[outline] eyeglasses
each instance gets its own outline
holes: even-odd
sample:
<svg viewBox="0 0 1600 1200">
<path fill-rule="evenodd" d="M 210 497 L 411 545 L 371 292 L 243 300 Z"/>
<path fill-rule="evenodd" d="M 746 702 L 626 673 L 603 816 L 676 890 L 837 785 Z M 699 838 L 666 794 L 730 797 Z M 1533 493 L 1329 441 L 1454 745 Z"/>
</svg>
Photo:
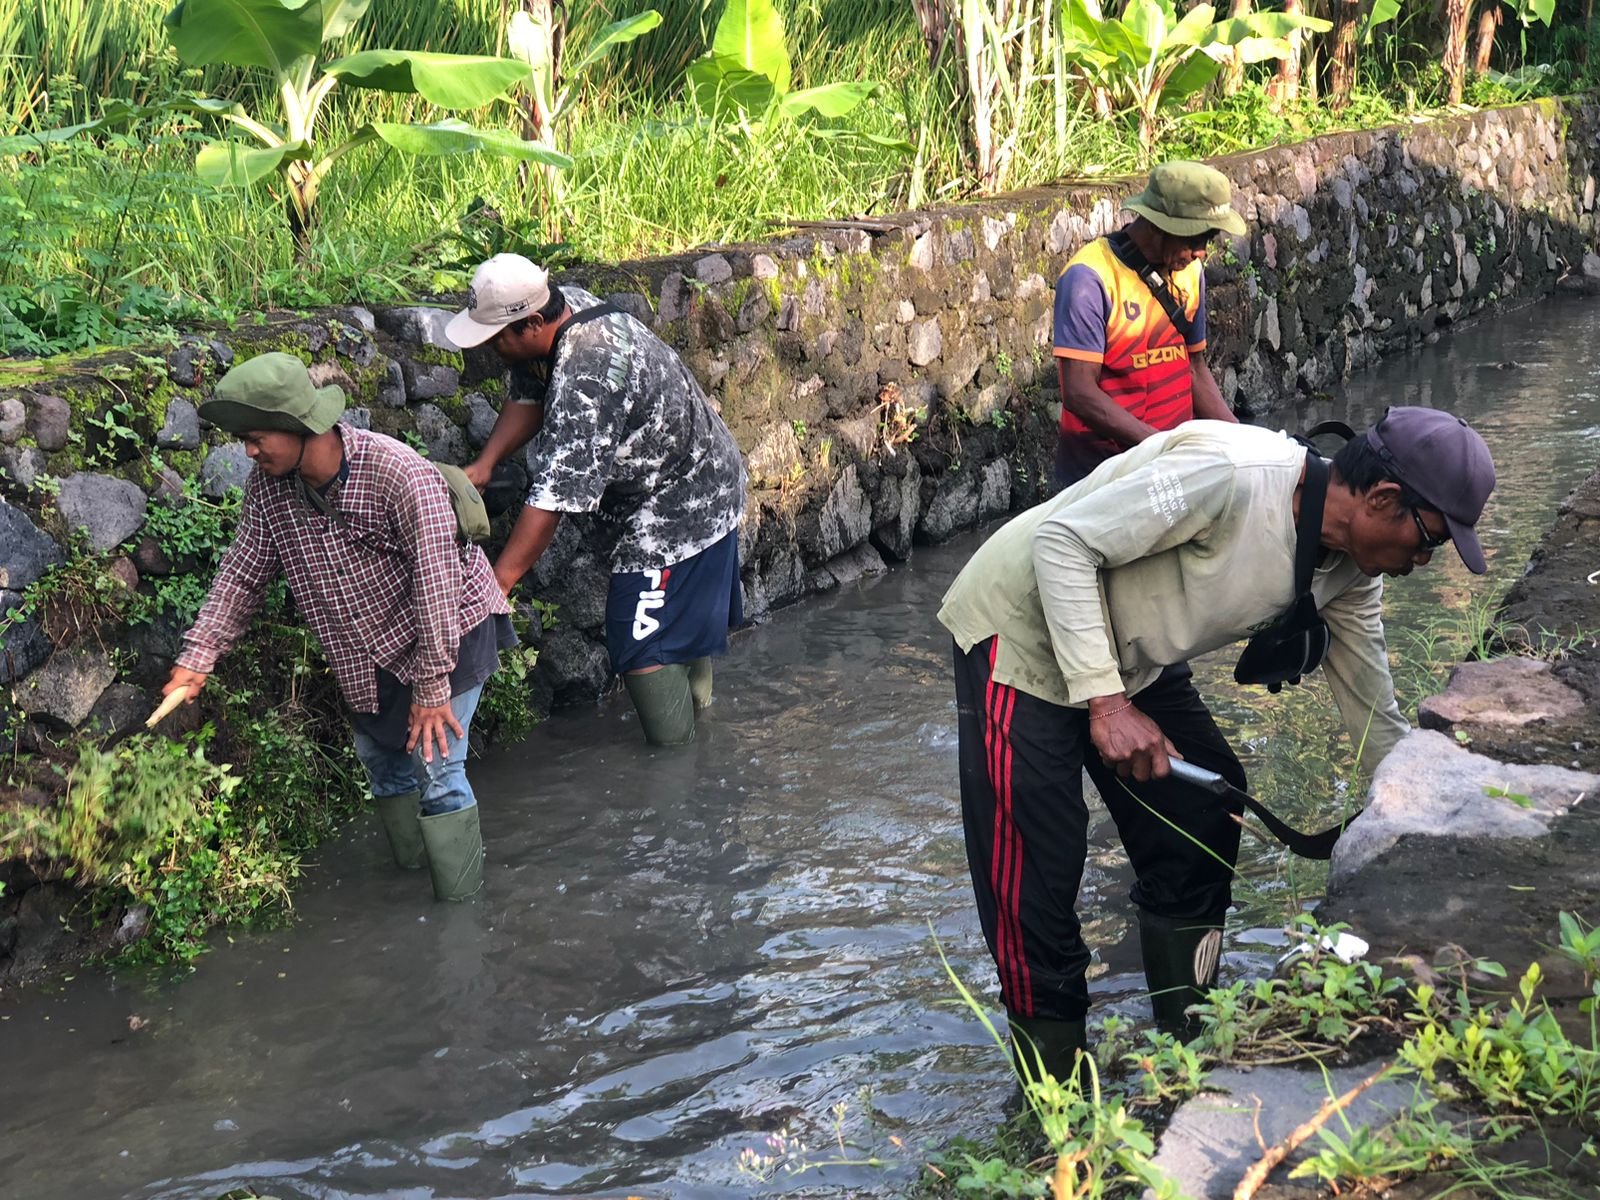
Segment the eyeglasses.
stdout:
<svg viewBox="0 0 1600 1200">
<path fill-rule="evenodd" d="M 1442 535 L 1435 535 L 1429 531 L 1422 519 L 1419 510 L 1414 507 L 1410 510 L 1419 533 L 1421 540 L 1421 548 L 1431 551 L 1443 547 L 1452 540 L 1448 531 Z"/>
</svg>

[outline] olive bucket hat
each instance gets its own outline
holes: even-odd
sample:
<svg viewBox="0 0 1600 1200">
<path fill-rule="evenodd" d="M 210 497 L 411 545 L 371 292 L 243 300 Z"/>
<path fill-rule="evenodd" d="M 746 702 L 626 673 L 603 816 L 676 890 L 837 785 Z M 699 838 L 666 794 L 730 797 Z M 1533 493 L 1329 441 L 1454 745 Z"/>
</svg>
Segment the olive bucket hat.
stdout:
<svg viewBox="0 0 1600 1200">
<path fill-rule="evenodd" d="M 233 434 L 264 430 L 316 435 L 329 431 L 346 408 L 344 392 L 337 386 L 314 387 L 304 363 L 288 353 L 270 352 L 248 360 L 229 371 L 217 384 L 212 398 L 199 406 L 200 417 Z"/>
<path fill-rule="evenodd" d="M 1186 161 L 1171 161 L 1156 165 L 1151 172 L 1146 190 L 1124 202 L 1123 207 L 1144 217 L 1165 232 L 1178 237 L 1190 237 L 1220 230 L 1236 236 L 1245 235 L 1247 228 L 1244 221 L 1231 207 L 1231 183 L 1221 172 L 1202 163 Z"/>
</svg>

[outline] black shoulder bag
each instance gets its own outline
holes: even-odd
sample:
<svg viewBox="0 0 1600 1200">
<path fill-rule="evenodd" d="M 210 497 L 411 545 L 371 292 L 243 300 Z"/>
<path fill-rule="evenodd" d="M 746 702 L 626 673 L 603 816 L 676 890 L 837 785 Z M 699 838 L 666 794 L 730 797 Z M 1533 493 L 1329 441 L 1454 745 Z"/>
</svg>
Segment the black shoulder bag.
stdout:
<svg viewBox="0 0 1600 1200">
<path fill-rule="evenodd" d="M 1328 464 L 1313 447 L 1307 453 L 1305 478 L 1296 530 L 1294 569 L 1296 598 L 1290 609 L 1270 625 L 1250 638 L 1235 667 L 1234 678 L 1239 684 L 1260 684 L 1276 695 L 1285 683 L 1296 684 L 1320 664 L 1328 649 L 1330 634 L 1325 621 L 1319 616 L 1311 590 L 1315 567 L 1321 551 L 1320 533 L 1328 485 Z"/>
</svg>

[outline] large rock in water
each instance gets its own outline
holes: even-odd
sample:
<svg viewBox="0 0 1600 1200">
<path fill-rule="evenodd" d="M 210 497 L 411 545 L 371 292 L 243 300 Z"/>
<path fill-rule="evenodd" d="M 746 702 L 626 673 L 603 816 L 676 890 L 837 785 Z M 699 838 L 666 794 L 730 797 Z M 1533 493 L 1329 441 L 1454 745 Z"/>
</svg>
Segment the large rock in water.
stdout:
<svg viewBox="0 0 1600 1200">
<path fill-rule="evenodd" d="M 1383 761 L 1374 776 L 1367 806 L 1336 844 L 1330 866 L 1330 884 L 1342 883 L 1406 835 L 1466 837 L 1540 837 L 1548 831 L 1551 820 L 1570 809 L 1583 795 L 1600 796 L 1600 776 L 1561 768 L 1503 763 L 1459 748 L 1452 739 L 1432 731 L 1414 731 L 1401 740 Z"/>
</svg>

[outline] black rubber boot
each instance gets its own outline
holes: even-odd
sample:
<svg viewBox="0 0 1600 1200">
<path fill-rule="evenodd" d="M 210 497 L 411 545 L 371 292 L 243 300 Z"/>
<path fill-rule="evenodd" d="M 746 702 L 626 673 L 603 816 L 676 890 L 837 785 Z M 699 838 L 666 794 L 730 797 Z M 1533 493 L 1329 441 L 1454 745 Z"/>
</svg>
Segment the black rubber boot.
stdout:
<svg viewBox="0 0 1600 1200">
<path fill-rule="evenodd" d="M 1040 1068 L 1064 1085 L 1076 1075 L 1086 1095 L 1091 1086 L 1088 1058 L 1086 1022 L 1082 1019 L 1073 1021 L 1022 1017 L 1008 1013 L 1014 1063 L 1018 1071 L 1019 1081 L 1038 1081 Z"/>
<path fill-rule="evenodd" d="M 1221 946 L 1223 922 L 1221 918 L 1166 918 L 1141 909 L 1139 913 L 1140 939 L 1145 976 L 1158 1029 L 1189 1042 L 1201 1032 L 1200 1022 L 1185 1013 L 1186 1008 L 1203 1000 L 1207 991 L 1216 985 Z"/>
</svg>

